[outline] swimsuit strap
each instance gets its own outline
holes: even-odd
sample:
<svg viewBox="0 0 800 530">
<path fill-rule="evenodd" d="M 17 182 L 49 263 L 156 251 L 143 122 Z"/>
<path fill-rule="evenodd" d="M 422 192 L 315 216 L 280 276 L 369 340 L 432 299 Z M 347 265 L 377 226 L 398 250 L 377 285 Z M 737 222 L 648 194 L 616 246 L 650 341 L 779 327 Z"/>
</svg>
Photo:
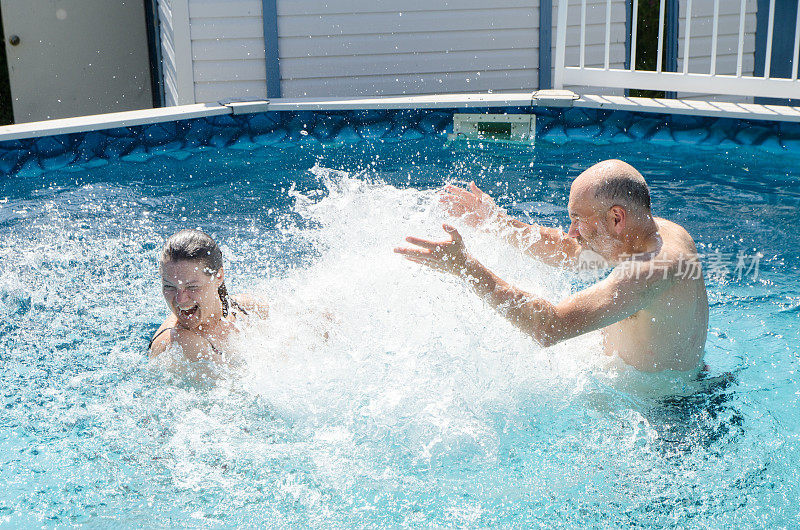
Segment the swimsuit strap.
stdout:
<svg viewBox="0 0 800 530">
<path fill-rule="evenodd" d="M 150 340 L 149 344 L 148 349 L 151 349 L 154 341 L 162 334 L 166 331 L 171 330 L 175 330 L 180 329 L 175 327 L 169 327 L 161 330 Z M 200 335 L 203 338 L 208 342 L 213 352 L 221 356 L 223 355 L 221 351 L 217 349 L 211 341 L 206 336 Z"/>
<path fill-rule="evenodd" d="M 229 297 L 229 301 L 232 307 L 234 307 L 239 310 L 242 314 L 247 316 L 248 312 L 239 304 L 231 297 Z"/>
<path fill-rule="evenodd" d="M 164 328 L 159 331 L 151 339 L 149 343 L 148 349 L 152 349 L 152 345 L 157 338 L 166 331 L 174 329 L 178 329 L 173 327 L 167 327 L 169 328 Z"/>
<path fill-rule="evenodd" d="M 231 297 L 228 297 L 228 300 L 232 308 L 234 308 L 241 312 L 243 315 L 247 316 L 248 312 L 239 304 Z M 157 337 L 167 330 L 178 329 L 178 328 L 173 327 L 161 329 L 155 336 L 153 336 L 149 343 L 148 349 L 152 348 L 153 343 Z M 205 339 L 208 341 L 213 351 L 218 354 L 222 356 L 222 352 L 217 349 L 211 341 L 207 338 L 201 335 Z"/>
</svg>

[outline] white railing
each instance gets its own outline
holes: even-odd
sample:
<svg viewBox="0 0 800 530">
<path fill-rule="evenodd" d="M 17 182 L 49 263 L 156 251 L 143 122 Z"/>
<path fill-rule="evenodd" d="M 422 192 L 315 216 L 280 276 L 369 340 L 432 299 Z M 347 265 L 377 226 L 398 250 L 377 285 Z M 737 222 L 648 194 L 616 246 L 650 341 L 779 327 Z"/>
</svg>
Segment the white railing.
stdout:
<svg viewBox="0 0 800 530">
<path fill-rule="evenodd" d="M 714 0 L 711 38 L 710 67 L 707 72 L 689 72 L 692 19 L 692 0 L 686 0 L 684 15 L 682 67 L 678 72 L 664 71 L 662 61 L 665 37 L 665 0 L 660 0 L 656 67 L 655 71 L 636 70 L 636 38 L 639 0 L 633 0 L 632 6 L 629 68 L 610 68 L 612 0 L 606 0 L 604 55 L 602 67 L 587 67 L 586 50 L 587 0 L 573 0 L 573 5 L 580 4 L 580 41 L 577 65 L 566 65 L 568 23 L 575 23 L 568 20 L 570 0 L 559 0 L 557 25 L 554 87 L 558 89 L 570 85 L 689 92 L 693 93 L 784 98 L 800 98 L 797 57 L 800 50 L 800 0 L 798 0 L 797 21 L 795 28 L 791 78 L 771 78 L 772 68 L 771 62 L 775 7 L 775 0 L 770 0 L 763 76 L 757 77 L 743 74 L 743 62 L 745 43 L 746 0 L 740 0 L 736 74 L 718 74 L 717 69 L 720 10 L 720 0 Z M 736 0 L 722 0 L 728 4 Z"/>
</svg>

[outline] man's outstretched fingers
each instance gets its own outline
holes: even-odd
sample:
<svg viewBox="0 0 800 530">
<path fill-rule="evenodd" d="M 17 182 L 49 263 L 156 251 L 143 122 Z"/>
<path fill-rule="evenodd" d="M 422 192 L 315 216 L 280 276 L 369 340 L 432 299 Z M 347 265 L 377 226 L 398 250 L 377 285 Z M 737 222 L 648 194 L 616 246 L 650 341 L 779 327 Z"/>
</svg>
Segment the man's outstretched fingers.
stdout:
<svg viewBox="0 0 800 530">
<path fill-rule="evenodd" d="M 483 200 L 483 199 L 487 194 L 478 188 L 474 181 L 473 181 L 471 182 L 470 183 L 470 190 L 479 200 Z"/>
<path fill-rule="evenodd" d="M 456 206 L 463 208 L 462 204 L 461 206 L 462 199 L 459 197 L 450 193 L 442 193 L 439 197 L 439 203 L 446 204 L 451 207 Z"/>
<path fill-rule="evenodd" d="M 451 184 L 445 185 L 445 191 L 454 195 L 459 196 L 463 198 L 469 198 L 472 194 L 467 190 L 463 188 Z"/>
<path fill-rule="evenodd" d="M 423 239 L 418 238 L 413 236 L 406 237 L 406 241 L 410 243 L 429 250 L 433 250 L 440 246 L 441 246 L 442 242 L 435 242 Z"/>
<path fill-rule="evenodd" d="M 400 247 L 395 247 L 394 252 L 405 256 L 418 255 L 425 253 L 429 253 L 429 251 L 424 250 L 420 248 Z"/>
<path fill-rule="evenodd" d="M 462 236 L 458 232 L 455 227 L 454 227 L 446 223 L 442 225 L 444 230 L 449 234 L 454 242 L 459 242 L 459 243 L 463 241 Z"/>
</svg>

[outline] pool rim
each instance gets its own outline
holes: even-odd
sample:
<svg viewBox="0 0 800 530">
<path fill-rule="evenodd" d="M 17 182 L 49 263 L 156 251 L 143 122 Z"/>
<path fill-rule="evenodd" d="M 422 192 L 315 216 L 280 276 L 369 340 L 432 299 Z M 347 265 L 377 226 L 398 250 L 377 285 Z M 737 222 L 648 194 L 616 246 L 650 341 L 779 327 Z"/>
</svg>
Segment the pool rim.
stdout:
<svg viewBox="0 0 800 530">
<path fill-rule="evenodd" d="M 224 100 L 214 103 L 206 103 L 111 113 L 0 126 L 0 142 L 45 137 L 215 116 L 251 114 L 272 111 L 328 111 L 367 110 L 483 108 L 536 108 L 581 108 L 733 119 L 800 123 L 800 107 L 677 99 L 643 98 L 619 96 L 581 95 L 566 90 L 544 90 L 533 92 L 505 93 L 494 94 L 478 93 L 413 96 L 393 96 L 342 98 L 284 98 L 252 101 Z"/>
</svg>

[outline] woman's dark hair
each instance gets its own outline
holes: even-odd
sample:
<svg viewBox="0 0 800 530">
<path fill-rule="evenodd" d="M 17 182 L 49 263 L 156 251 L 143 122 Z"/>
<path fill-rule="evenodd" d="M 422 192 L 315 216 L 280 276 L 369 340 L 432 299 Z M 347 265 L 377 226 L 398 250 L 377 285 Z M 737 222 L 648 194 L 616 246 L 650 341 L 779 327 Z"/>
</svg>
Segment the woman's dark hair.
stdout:
<svg viewBox="0 0 800 530">
<path fill-rule="evenodd" d="M 206 273 L 212 275 L 218 272 L 223 266 L 222 251 L 213 239 L 207 234 L 199 230 L 191 229 L 184 229 L 170 236 L 165 242 L 160 258 L 160 264 L 170 261 L 202 261 Z M 229 295 L 224 280 L 218 290 L 219 295 L 222 305 L 222 311 L 223 317 L 227 316 L 229 305 Z"/>
</svg>

